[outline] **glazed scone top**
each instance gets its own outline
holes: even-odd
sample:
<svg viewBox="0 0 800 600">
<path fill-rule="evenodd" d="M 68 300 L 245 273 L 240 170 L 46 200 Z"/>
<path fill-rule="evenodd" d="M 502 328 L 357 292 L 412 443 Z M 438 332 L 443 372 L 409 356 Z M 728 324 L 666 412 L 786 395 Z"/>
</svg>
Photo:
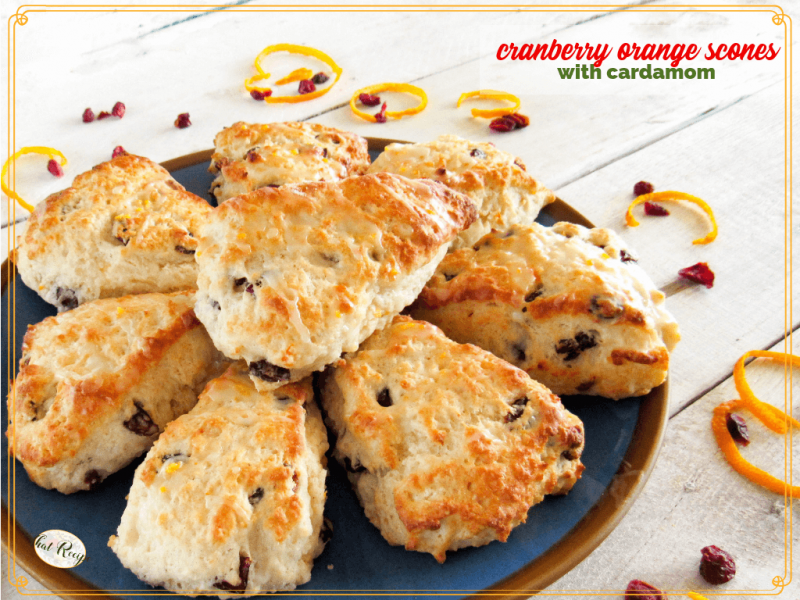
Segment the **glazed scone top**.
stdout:
<svg viewBox="0 0 800 600">
<path fill-rule="evenodd" d="M 370 162 L 366 140 L 356 134 L 314 123 L 289 122 L 285 123 L 253 124 L 238 122 L 217 134 L 209 171 L 217 176 L 211 190 L 220 202 L 261 187 L 313 181 L 335 181 L 351 176 L 364 174 Z"/>
<path fill-rule="evenodd" d="M 369 516 L 382 522 L 381 531 L 392 541 L 394 512 L 407 531 L 406 548 L 432 552 L 441 563 L 446 549 L 455 549 L 487 528 L 495 531 L 497 539 L 505 540 L 514 526 L 525 521 L 529 508 L 547 494 L 568 492 L 584 470 L 579 460 L 584 441 L 582 421 L 564 409 L 558 397 L 516 367 L 472 345 L 452 342 L 434 325 L 397 316 L 389 326 L 371 336 L 356 353 L 339 361 L 331 374 L 341 391 L 340 398 L 324 396 L 324 405 L 338 433 L 335 454 L 341 460 L 344 455 L 357 476 L 377 475 L 378 482 L 359 491 L 373 490 L 370 498 L 361 498 L 378 512 Z M 400 535 L 393 543 L 403 543 Z"/>
<path fill-rule="evenodd" d="M 60 309 L 67 308 L 57 297 L 57 286 L 70 289 L 79 303 L 94 299 L 133 293 L 174 291 L 193 288 L 196 270 L 193 254 L 197 243 L 195 237 L 203 217 L 211 208 L 205 200 L 186 191 L 165 169 L 146 158 L 125 154 L 100 164 L 75 178 L 71 187 L 52 195 L 35 207 L 16 253 L 16 260 L 22 277 L 26 284 Z"/>
<path fill-rule="evenodd" d="M 101 300 L 68 311 L 29 327 L 23 342 L 20 370 L 9 397 L 9 405 L 15 401 L 15 422 L 26 424 L 15 433 L 13 425 L 8 432 L 11 449 L 20 459 L 41 466 L 52 466 L 61 458 L 75 453 L 94 428 L 103 426 L 104 418 L 118 410 L 118 399 L 138 384 L 143 374 L 161 359 L 174 343 L 188 331 L 202 326 L 193 313 L 194 292 L 183 292 L 171 294 L 148 294 Z M 164 421 L 154 413 L 153 420 Z"/>
<path fill-rule="evenodd" d="M 376 328 L 413 301 L 455 235 L 475 219 L 475 206 L 464 196 L 432 181 L 413 181 L 389 173 L 349 178 L 337 183 L 310 183 L 260 189 L 222 204 L 212 212 L 204 225 L 196 258 L 199 264 L 197 312 L 218 348 L 231 359 L 245 358 L 248 363 L 264 360 L 287 369 L 320 369 L 337 358 L 343 350 L 352 351 Z"/>
<path fill-rule="evenodd" d="M 556 199 L 555 195 L 528 173 L 524 164 L 520 159 L 498 149 L 491 143 L 472 142 L 454 135 L 442 135 L 432 142 L 411 144 L 390 144 L 368 169 L 368 173 L 391 172 L 415 179 L 424 178 L 439 181 L 471 198 L 479 208 L 479 219 L 454 242 L 453 249 L 471 244 L 493 229 L 503 230 L 515 223 L 529 223 L 533 221 L 542 207 Z"/>
</svg>

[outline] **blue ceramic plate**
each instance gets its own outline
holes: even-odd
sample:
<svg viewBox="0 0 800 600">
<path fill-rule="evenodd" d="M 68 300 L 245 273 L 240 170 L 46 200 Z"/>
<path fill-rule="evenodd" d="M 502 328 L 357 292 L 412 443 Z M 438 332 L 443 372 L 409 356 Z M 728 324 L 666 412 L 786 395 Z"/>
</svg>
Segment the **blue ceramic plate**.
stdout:
<svg viewBox="0 0 800 600">
<path fill-rule="evenodd" d="M 335 593 L 349 595 L 378 593 L 401 596 L 447 593 L 464 596 L 490 589 L 497 595 L 526 595 L 550 585 L 592 551 L 609 533 L 633 503 L 655 461 L 667 418 L 666 384 L 642 398 L 613 401 L 589 397 L 565 397 L 563 403 L 585 423 L 586 447 L 582 458 L 587 470 L 568 496 L 547 498 L 530 510 L 527 522 L 512 532 L 508 542 L 451 552 L 443 565 L 427 555 L 389 546 L 364 515 L 341 467 L 329 460 L 328 498 L 325 510 L 334 527 L 333 538 L 315 564 L 310 582 L 292 593 L 313 596 Z M 116 533 L 138 461 L 107 479 L 96 491 L 64 495 L 32 485 L 20 463 L 10 461 L 3 490 L 3 542 L 14 556 L 14 562 L 64 598 L 82 595 L 151 595 L 165 592 L 145 585 L 123 566 L 107 546 L 108 537 Z M 9 376 L 15 375 L 26 325 L 39 322 L 57 311 L 24 285 L 11 269 L 3 269 L 2 315 L 13 314 L 14 336 L 9 340 L 9 319 L 2 319 L 2 346 L 8 353 Z M 78 536 L 87 548 L 87 559 L 75 569 L 60 570 L 43 563 L 35 554 L 30 543 L 40 532 L 52 529 L 66 530 Z M 212 178 L 207 170 L 209 151 L 164 163 L 187 189 L 207 199 Z M 545 210 L 538 220 L 548 226 L 558 219 L 589 225 L 586 220 L 559 200 Z M 388 142 L 370 139 L 370 149 L 374 157 Z M 6 403 L 2 405 L 4 434 L 8 418 Z M 2 435 L 3 456 L 8 458 L 8 440 Z M 7 377 L 2 377 L 3 398 L 8 394 Z"/>
</svg>

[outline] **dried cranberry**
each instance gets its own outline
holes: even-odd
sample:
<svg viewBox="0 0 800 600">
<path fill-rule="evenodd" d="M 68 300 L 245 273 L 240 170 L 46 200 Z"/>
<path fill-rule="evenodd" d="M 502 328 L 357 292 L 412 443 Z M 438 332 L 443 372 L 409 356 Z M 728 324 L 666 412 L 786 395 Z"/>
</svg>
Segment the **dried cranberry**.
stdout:
<svg viewBox="0 0 800 600">
<path fill-rule="evenodd" d="M 517 124 L 514 120 L 504 116 L 493 120 L 489 126 L 493 131 L 502 132 L 508 132 L 513 130 L 517 128 Z"/>
<path fill-rule="evenodd" d="M 251 505 L 254 506 L 263 498 L 264 494 L 264 489 L 259 486 L 249 497 L 248 495 L 248 500 Z"/>
<path fill-rule="evenodd" d="M 111 114 L 119 118 L 123 118 L 126 111 L 126 105 L 119 101 L 115 103 L 112 109 Z"/>
<path fill-rule="evenodd" d="M 102 111 L 98 114 L 97 119 L 100 120 L 108 118 L 112 116 L 110 112 L 104 111 Z"/>
<path fill-rule="evenodd" d="M 519 113 L 513 113 L 505 117 L 513 121 L 518 129 L 523 128 L 528 126 L 531 120 L 526 116 Z"/>
<path fill-rule="evenodd" d="M 77 296 L 75 291 L 71 289 L 58 287 L 56 291 L 56 299 L 59 312 L 76 308 L 79 304 Z"/>
<path fill-rule="evenodd" d="M 57 177 L 61 177 L 65 174 L 60 164 L 54 159 L 50 159 L 47 166 L 48 171 L 53 175 Z"/>
<path fill-rule="evenodd" d="M 120 145 L 120 146 L 115 147 L 112 152 L 112 159 L 122 155 L 126 155 L 128 154 L 124 148 Z"/>
<path fill-rule="evenodd" d="M 732 556 L 728 553 L 713 545 L 705 547 L 701 551 L 702 556 L 699 569 L 702 576 L 706 581 L 712 584 L 717 585 L 730 581 L 734 576 L 736 572 L 735 564 Z"/>
<path fill-rule="evenodd" d="M 623 249 L 621 250 L 620 251 L 620 260 L 623 262 L 638 262 L 638 260 L 631 255 L 627 250 Z"/>
<path fill-rule="evenodd" d="M 84 482 L 88 487 L 89 491 L 96 489 L 97 485 L 102 482 L 103 478 L 98 471 L 94 470 L 89 470 L 85 475 Z"/>
<path fill-rule="evenodd" d="M 375 114 L 375 116 L 376 122 L 380 123 L 384 123 L 387 121 L 386 112 L 387 108 L 387 104 L 388 103 L 384 102 L 379 113 Z"/>
<path fill-rule="evenodd" d="M 372 95 L 365 93 L 361 93 L 359 96 L 360 103 L 366 106 L 376 106 L 381 103 L 380 97 L 376 95 Z"/>
<path fill-rule="evenodd" d="M 540 281 L 537 285 L 534 290 L 530 292 L 524 297 L 524 301 L 527 303 L 531 302 L 543 295 L 543 285 Z"/>
<path fill-rule="evenodd" d="M 94 121 L 95 119 L 95 115 L 91 108 L 86 108 L 82 115 L 82 119 L 84 123 L 89 123 Z"/>
<path fill-rule="evenodd" d="M 389 407 L 393 405 L 393 400 L 392 400 L 390 392 L 388 388 L 384 388 L 384 389 L 380 391 L 377 395 L 377 401 L 380 406 L 385 407 Z"/>
<path fill-rule="evenodd" d="M 624 311 L 624 306 L 615 298 L 596 295 L 591 298 L 590 305 L 590 311 L 599 318 L 607 320 L 614 319 L 620 316 Z"/>
<path fill-rule="evenodd" d="M 706 263 L 700 262 L 692 266 L 679 270 L 679 276 L 694 282 L 702 284 L 709 288 L 713 287 L 715 276 Z"/>
<path fill-rule="evenodd" d="M 633 580 L 628 583 L 625 595 L 625 600 L 667 600 L 667 596 L 653 586 L 641 580 Z"/>
<path fill-rule="evenodd" d="M 651 193 L 654 191 L 654 187 L 651 183 L 644 181 L 640 181 L 635 184 L 633 190 L 635 195 L 638 196 Z"/>
<path fill-rule="evenodd" d="M 213 584 L 214 587 L 218 589 L 239 593 L 244 593 L 246 589 L 249 575 L 249 570 L 252 562 L 250 558 L 245 556 L 240 556 L 239 572 L 240 582 L 239 584 L 234 585 L 224 580 Z"/>
<path fill-rule="evenodd" d="M 311 81 L 315 84 L 319 85 L 324 83 L 329 80 L 329 76 L 323 72 L 318 72 L 312 77 Z"/>
<path fill-rule="evenodd" d="M 196 253 L 196 250 L 187 248 L 183 246 L 179 245 L 175 246 L 175 250 L 181 253 L 189 255 L 192 255 Z"/>
<path fill-rule="evenodd" d="M 668 210 L 661 206 L 661 205 L 649 202 L 644 202 L 644 211 L 647 216 L 667 216 L 670 214 Z"/>
<path fill-rule="evenodd" d="M 262 360 L 251 363 L 249 367 L 249 373 L 254 376 L 271 383 L 275 382 L 288 381 L 290 378 L 290 370 L 273 364 L 265 360 Z"/>
<path fill-rule="evenodd" d="M 251 97 L 256 100 L 261 101 L 268 97 L 272 96 L 272 90 L 266 90 L 262 91 L 258 90 L 251 90 L 250 93 Z"/>
<path fill-rule="evenodd" d="M 133 401 L 137 411 L 129 420 L 124 421 L 123 425 L 134 434 L 147 437 L 157 434 L 160 431 L 158 426 L 144 409 L 142 404 L 138 401 Z"/>
<path fill-rule="evenodd" d="M 305 80 L 301 80 L 299 84 L 298 90 L 299 94 L 304 95 L 316 91 L 316 87 L 314 83 L 310 78 Z"/>
<path fill-rule="evenodd" d="M 192 124 L 190 120 L 190 116 L 188 112 L 179 114 L 177 118 L 174 122 L 174 126 L 181 129 L 188 127 Z"/>
<path fill-rule="evenodd" d="M 523 396 L 523 397 L 517 399 L 511 404 L 511 408 L 510 412 L 506 414 L 504 418 L 504 422 L 508 423 L 516 420 L 523 414 L 525 406 L 529 402 L 529 398 Z"/>
<path fill-rule="evenodd" d="M 486 156 L 485 152 L 478 148 L 472 148 L 470 152 L 470 156 L 481 159 L 486 158 Z"/>
<path fill-rule="evenodd" d="M 732 413 L 728 413 L 726 419 L 727 428 L 733 439 L 738 443 L 747 446 L 750 442 L 747 424 L 741 416 Z"/>
</svg>

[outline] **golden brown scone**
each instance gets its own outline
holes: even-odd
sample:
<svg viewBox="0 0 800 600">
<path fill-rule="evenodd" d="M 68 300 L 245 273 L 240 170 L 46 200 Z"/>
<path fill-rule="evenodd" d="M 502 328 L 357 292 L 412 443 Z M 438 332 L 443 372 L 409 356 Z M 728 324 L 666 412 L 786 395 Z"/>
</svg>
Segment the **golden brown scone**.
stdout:
<svg viewBox="0 0 800 600">
<path fill-rule="evenodd" d="M 343 351 L 355 351 L 360 343 L 414 300 L 445 253 L 452 238 L 475 219 L 475 206 L 464 196 L 432 181 L 414 181 L 386 173 L 345 179 L 340 182 L 295 184 L 274 188 L 263 188 L 231 200 L 212 210 L 203 228 L 197 254 L 199 270 L 196 312 L 219 349 L 229 358 L 246 360 L 257 388 L 261 391 L 303 378 L 337 359 Z"/>
<path fill-rule="evenodd" d="M 472 245 L 484 235 L 494 229 L 503 230 L 514 224 L 528 224 L 533 223 L 541 208 L 554 200 L 555 195 L 530 175 L 520 159 L 498 149 L 491 143 L 472 142 L 453 135 L 442 135 L 432 142 L 412 144 L 390 144 L 368 169 L 367 173 L 388 172 L 399 174 L 413 179 L 426 178 L 442 182 L 451 188 L 465 194 L 474 201 L 479 210 L 479 218 L 453 241 L 450 250 Z"/>
<path fill-rule="evenodd" d="M 397 316 L 390 325 L 372 335 L 355 354 L 348 355 L 327 369 L 321 381 L 322 400 L 329 424 L 338 436 L 333 455 L 344 465 L 367 516 L 390 544 L 430 554 L 443 563 L 447 550 L 483 545 L 495 540 L 505 541 L 513 528 L 526 520 L 529 508 L 542 500 L 545 494 L 563 494 L 571 490 L 584 468 L 580 460 L 584 442 L 582 421 L 564 409 L 558 397 L 517 368 L 476 347 L 454 343 L 432 324 Z"/>
<path fill-rule="evenodd" d="M 193 312 L 194 292 L 147 294 L 95 301 L 30 326 L 24 338 L 19 372 L 10 390 L 8 401 L 11 422 L 8 432 L 10 450 L 24 465 L 32 481 L 43 487 L 68 493 L 91 488 L 147 450 L 168 423 L 193 407 L 205 383 L 219 372 L 222 358 Z"/>
<path fill-rule="evenodd" d="M 256 392 L 244 364 L 232 365 L 224 375 L 210 382 L 193 410 L 170 424 L 137 470 L 117 534 L 108 542 L 123 564 L 145 582 L 188 595 L 240 593 L 249 596 L 259 592 L 291 590 L 309 580 L 313 560 L 324 548 L 323 514 L 325 491 L 327 436 L 309 381 L 289 384 L 271 392 Z"/>
<path fill-rule="evenodd" d="M 358 135 L 315 123 L 288 122 L 284 123 L 254 124 L 238 122 L 216 134 L 215 149 L 208 171 L 217 176 L 211 186 L 211 191 L 220 203 L 234 197 L 265 186 L 275 187 L 286 184 L 316 181 L 336 181 L 351 176 L 364 174 L 370 162 L 366 140 Z"/>
<path fill-rule="evenodd" d="M 636 263 L 632 253 L 613 232 L 603 229 L 589 229 L 570 223 L 558 223 L 551 229 L 540 225 L 518 226 L 483 237 L 474 248 L 464 248 L 447 256 L 410 310 L 412 316 L 434 323 L 455 341 L 475 344 L 520 367 L 558 394 L 590 394 L 616 399 L 645 394 L 666 380 L 670 353 L 680 338 L 677 324 L 664 305 L 665 297 Z"/>
<path fill-rule="evenodd" d="M 99 165 L 75 178 L 72 187 L 52 195 L 37 205 L 20 240 L 15 260 L 23 281 L 46 301 L 63 311 L 95 299 L 151 292 L 169 292 L 196 288 L 195 237 L 204 215 L 211 208 L 206 201 L 188 192 L 163 168 L 146 158 L 125 154 Z"/>
</svg>

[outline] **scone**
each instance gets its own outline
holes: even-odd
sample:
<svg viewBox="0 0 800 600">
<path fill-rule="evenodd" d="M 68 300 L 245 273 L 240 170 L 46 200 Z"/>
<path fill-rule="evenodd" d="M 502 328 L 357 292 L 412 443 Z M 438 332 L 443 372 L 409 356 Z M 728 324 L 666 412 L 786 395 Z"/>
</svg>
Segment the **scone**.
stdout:
<svg viewBox="0 0 800 600">
<path fill-rule="evenodd" d="M 432 325 L 398 315 L 390 325 L 370 337 L 355 354 L 348 355 L 324 371 L 320 388 L 326 417 L 337 438 L 334 455 L 344 466 L 367 516 L 389 543 L 432 555 L 442 563 L 447 551 L 507 539 L 512 529 L 526 520 L 529 507 L 540 502 L 546 494 L 564 494 L 572 488 L 584 469 L 580 459 L 584 443 L 582 422 L 563 407 L 558 397 L 514 366 L 472 345 L 457 344 Z"/>
<path fill-rule="evenodd" d="M 329 183 L 308 183 L 261 189 L 231 200 L 212 210 L 202 230 L 197 255 L 199 270 L 196 312 L 219 349 L 229 358 L 246 360 L 257 389 L 264 391 L 305 377 L 337 359 L 343 352 L 355 351 L 360 343 L 413 301 L 432 274 L 455 235 L 475 219 L 474 205 L 464 196 L 432 181 L 413 181 L 392 174 L 378 174 Z"/>
<path fill-rule="evenodd" d="M 336 181 L 351 176 L 364 174 L 370 162 L 366 140 L 356 134 L 314 123 L 289 122 L 285 123 L 255 124 L 238 122 L 216 134 L 215 149 L 209 169 L 216 177 L 211 186 L 211 191 L 220 203 L 234 197 L 265 186 L 275 187 L 286 184 L 316 181 Z"/>
<path fill-rule="evenodd" d="M 587 394 L 616 399 L 643 395 L 666 380 L 670 353 L 680 338 L 677 324 L 665 307 L 665 297 L 636 263 L 634 255 L 613 232 L 603 229 L 589 229 L 570 223 L 558 223 L 551 229 L 540 225 L 518 226 L 485 236 L 474 248 L 464 248 L 446 257 L 409 312 L 416 318 L 434 323 L 455 341 L 475 344 L 521 368 L 558 394 Z"/>
<path fill-rule="evenodd" d="M 90 489 L 146 451 L 169 422 L 191 409 L 206 382 L 219 372 L 222 358 L 193 312 L 194 292 L 147 294 L 95 301 L 30 326 L 24 338 L 19 372 L 9 392 L 9 451 L 21 461 L 32 481 L 43 487 L 67 493 Z"/>
<path fill-rule="evenodd" d="M 14 259 L 23 281 L 46 301 L 63 311 L 95 299 L 151 292 L 169 292 L 196 288 L 195 237 L 203 217 L 211 208 L 206 201 L 188 192 L 163 168 L 146 158 L 125 154 L 99 165 L 75 178 L 72 187 L 52 195 L 37 205 L 20 240 Z"/>
<path fill-rule="evenodd" d="M 272 392 L 259 392 L 251 385 L 245 365 L 235 364 L 221 377 L 210 382 L 193 410 L 170 424 L 137 470 L 117 534 L 108 543 L 124 565 L 145 582 L 188 595 L 206 594 L 221 595 L 291 590 L 309 580 L 313 560 L 323 550 L 327 531 L 322 527 L 325 496 L 325 453 L 328 447 L 326 434 L 309 382 L 289 384 Z"/>
<path fill-rule="evenodd" d="M 432 142 L 412 144 L 390 144 L 368 169 L 368 173 L 387 172 L 399 174 L 413 179 L 424 178 L 440 181 L 455 190 L 466 194 L 479 208 L 479 218 L 453 241 L 451 249 L 472 245 L 484 235 L 494 229 L 503 230 L 514 224 L 528 224 L 533 222 L 543 206 L 555 200 L 555 195 L 530 175 L 520 159 L 497 149 L 494 144 L 472 142 L 453 135 L 442 135 Z"/>
</svg>

